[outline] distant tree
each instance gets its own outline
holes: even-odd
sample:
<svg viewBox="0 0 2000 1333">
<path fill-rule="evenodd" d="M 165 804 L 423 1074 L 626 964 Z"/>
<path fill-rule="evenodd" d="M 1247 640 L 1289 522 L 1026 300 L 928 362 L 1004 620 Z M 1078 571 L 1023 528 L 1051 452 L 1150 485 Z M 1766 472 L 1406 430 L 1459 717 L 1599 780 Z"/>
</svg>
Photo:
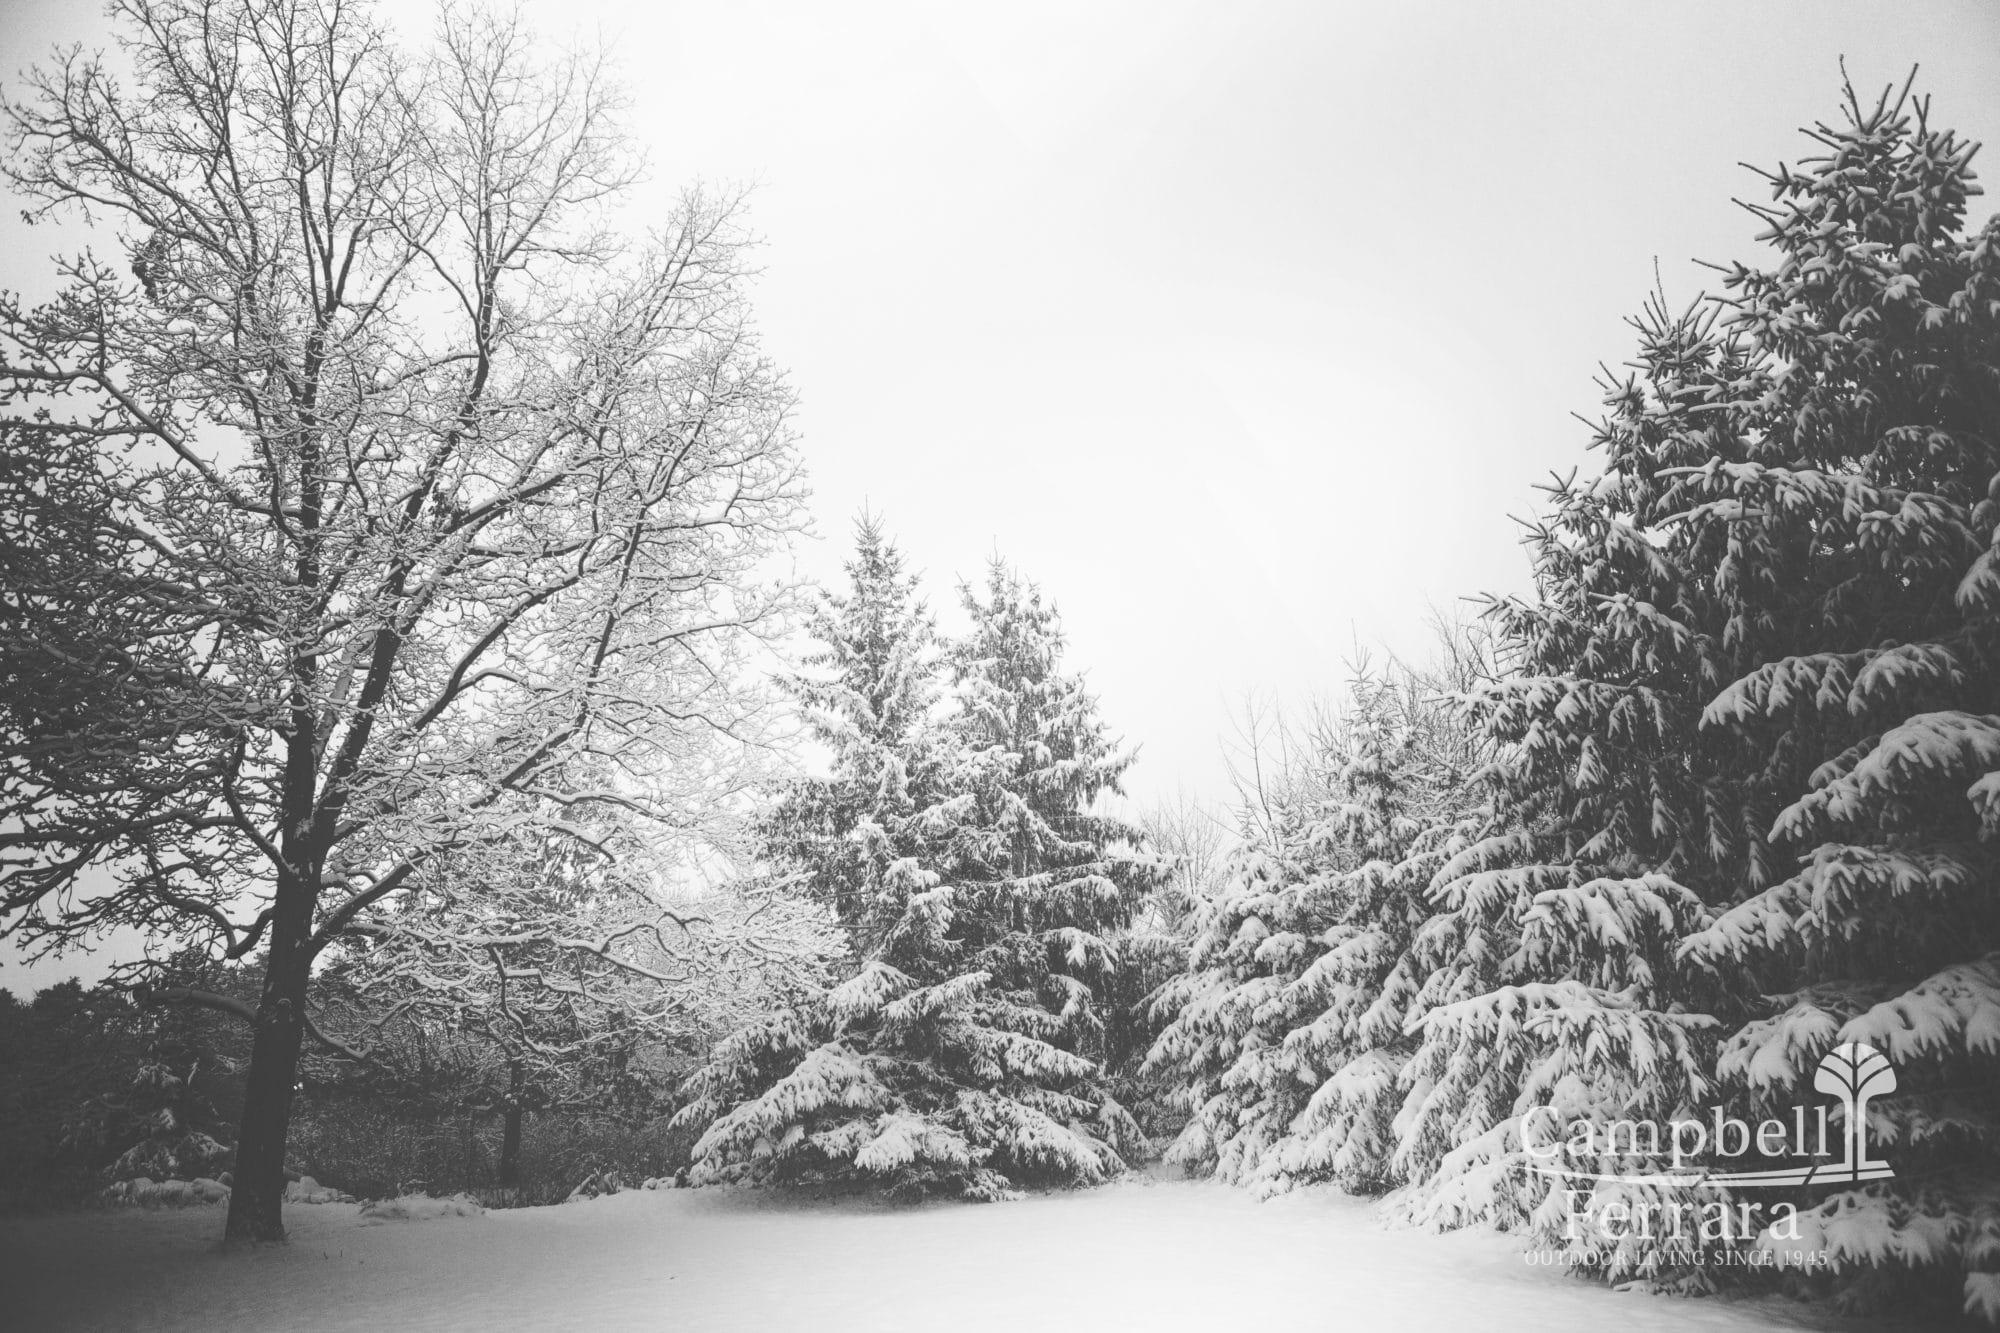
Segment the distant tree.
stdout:
<svg viewBox="0 0 2000 1333">
<path fill-rule="evenodd" d="M 127 273 L 90 253 L 61 262 L 62 292 L 40 308 L 0 300 L 0 473 L 7 583 L 0 609 L 0 886 L 9 934 L 35 943 L 122 924 L 265 959 L 255 1024 L 227 1234 L 279 1238 L 286 1132 L 317 957 L 444 856 L 468 856 L 607 806 L 671 824 L 683 753 L 720 731 L 757 743 L 757 701 L 739 688 L 745 639 L 773 626 L 785 600 L 754 574 L 801 513 L 787 390 L 757 348 L 743 301 L 743 242 L 734 201 L 691 195 L 633 244 L 605 231 L 601 208 L 635 173 L 617 126 L 618 100 L 594 62 L 538 49 L 517 21 L 448 8 L 431 49 L 407 56 L 361 6 L 306 0 L 121 0 L 112 6 L 132 85 L 76 51 L 37 71 L 9 104 L 9 180 L 43 211 L 69 206 L 113 227 Z M 583 757 L 613 778 L 588 789 L 563 783 Z"/>
<path fill-rule="evenodd" d="M 1183 791 L 1140 812 L 1134 822 L 1144 841 L 1165 863 L 1167 876 L 1161 891 L 1149 897 L 1148 908 L 1159 927 L 1171 930 L 1183 922 L 1200 905 L 1210 899 L 1223 883 L 1232 830 L 1226 815 L 1210 809 Z"/>
<path fill-rule="evenodd" d="M 1323 849 L 1341 848 L 1344 868 L 1333 880 L 1332 924 L 1312 942 L 1315 956 L 1295 985 L 1310 1020 L 1285 1033 L 1281 1066 L 1327 1070 L 1274 1155 L 1258 1164 L 1258 1185 L 1268 1191 L 1329 1179 L 1360 1192 L 1377 1192 L 1403 1182 L 1396 1125 L 1405 1105 L 1409 1062 L 1419 1049 L 1413 1025 L 1427 1013 L 1427 960 L 1418 937 L 1436 914 L 1432 882 L 1494 822 L 1482 783 L 1495 750 L 1467 702 L 1499 674 L 1490 635 L 1480 626 L 1438 619 L 1431 660 L 1415 667 L 1393 660 L 1379 669 L 1362 660 L 1350 685 L 1350 705 L 1336 787 L 1307 837 Z"/>
<path fill-rule="evenodd" d="M 948 723 L 947 796 L 919 815 L 930 851 L 900 858 L 878 881 L 890 898 L 877 919 L 888 922 L 854 975 L 808 1004 L 785 1011 L 722 1042 L 691 1086 L 696 1095 L 680 1123 L 708 1126 L 696 1149 L 696 1179 L 851 1182 L 904 1193 L 995 1199 L 1026 1183 L 1095 1184 L 1123 1166 L 1119 1148 L 1136 1142 L 1136 1126 L 1104 1089 L 1098 989 L 1118 965 L 1113 937 L 1130 919 L 1151 876 L 1151 862 L 1125 850 L 1135 833 L 1091 808 L 1130 762 L 1115 749 L 1080 679 L 1059 669 L 1062 638 L 1054 607 L 997 561 L 982 597 L 964 590 L 973 631 L 949 651 L 957 710 Z M 852 763 L 843 746 L 863 753 L 870 740 L 858 729 L 837 733 L 835 769 Z"/>
<path fill-rule="evenodd" d="M 1394 1182 L 1392 1121 L 1402 1101 L 1398 1075 L 1414 1046 L 1405 1030 L 1424 974 L 1413 971 L 1413 933 L 1432 915 L 1428 880 L 1481 815 L 1475 781 L 1486 752 L 1463 699 L 1493 668 L 1483 636 L 1471 626 L 1440 623 L 1434 659 L 1420 667 L 1356 657 L 1344 693 L 1298 726 L 1264 726 L 1256 733 L 1266 754 L 1239 766 L 1247 837 L 1230 859 L 1223 883 L 1194 915 L 1181 975 L 1161 987 L 1153 1003 L 1165 1021 L 1148 1057 L 1148 1070 L 1173 1084 L 1187 1117 L 1168 1159 L 1268 1191 L 1325 1177 L 1371 1192 Z"/>
<path fill-rule="evenodd" d="M 13 1013 L 0 1062 L 0 1187 L 15 1199 L 74 1201 L 103 1187 L 102 1169 L 124 1147 L 103 1111 L 104 1103 L 124 1092 L 136 1052 L 121 1017 L 131 1002 L 69 979 L 43 989 Z"/>
<path fill-rule="evenodd" d="M 1143 847 L 1158 860 L 1157 877 L 1131 922 L 1110 938 L 1121 965 L 1102 984 L 1097 998 L 1105 1023 L 1105 1062 L 1115 1095 L 1133 1114 L 1149 1138 L 1173 1137 L 1186 1118 L 1178 1109 L 1178 1081 L 1167 1069 L 1146 1069 L 1146 1056 L 1168 1021 L 1157 994 L 1182 974 L 1201 914 L 1226 883 L 1231 832 L 1224 816 L 1181 792 L 1140 812 L 1133 822 Z"/>
</svg>

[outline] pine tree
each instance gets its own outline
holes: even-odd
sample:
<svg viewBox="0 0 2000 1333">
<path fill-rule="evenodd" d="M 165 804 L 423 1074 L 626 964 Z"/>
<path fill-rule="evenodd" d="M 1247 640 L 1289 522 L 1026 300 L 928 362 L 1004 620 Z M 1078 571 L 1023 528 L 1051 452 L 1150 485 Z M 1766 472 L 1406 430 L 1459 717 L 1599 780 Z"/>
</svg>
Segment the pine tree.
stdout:
<svg viewBox="0 0 2000 1333">
<path fill-rule="evenodd" d="M 1204 911 L 1185 975 L 1162 989 L 1158 1003 L 1174 1016 L 1150 1054 L 1153 1069 L 1176 1071 L 1191 1116 L 1169 1159 L 1268 1191 L 1326 1178 L 1366 1191 L 1392 1184 L 1393 1121 L 1402 1099 L 1396 1076 L 1410 1049 L 1404 1025 L 1423 975 L 1411 973 L 1410 935 L 1430 913 L 1424 890 L 1439 859 L 1459 845 L 1479 742 L 1450 696 L 1470 685 L 1481 664 L 1476 638 L 1447 633 L 1442 667 L 1418 671 L 1393 662 L 1383 671 L 1358 663 L 1339 718 L 1306 734 L 1304 764 L 1252 799 L 1258 813 L 1226 889 Z"/>
<path fill-rule="evenodd" d="M 829 773 L 792 781 L 761 825 L 758 837 L 768 858 L 804 874 L 807 895 L 828 902 L 865 953 L 900 916 L 905 898 L 925 880 L 924 866 L 939 855 L 938 820 L 924 818 L 946 794 L 946 743 L 936 716 L 945 673 L 933 619 L 917 592 L 918 583 L 876 516 L 864 513 L 857 522 L 855 554 L 845 567 L 851 591 L 823 597 L 809 626 L 819 645 L 787 683 L 812 738 L 833 755 Z"/>
<path fill-rule="evenodd" d="M 1765 211 L 1777 265 L 1729 270 L 1727 295 L 1671 318 L 1657 301 L 1640 320 L 1638 374 L 1609 386 L 1604 475 L 1587 486 L 1558 482 L 1553 516 L 1532 534 L 1538 596 L 1495 608 L 1518 677 L 1491 689 L 1483 710 L 1503 758 L 1494 771 L 1498 825 L 1436 876 L 1445 911 L 1420 931 L 1422 1044 L 1406 1068 L 1398 1163 L 1414 1183 L 1405 1209 L 1433 1223 L 1528 1224 L 1545 1243 L 1563 1235 L 1555 1190 L 1522 1170 L 1521 1117 L 1546 1105 L 1562 1120 L 1674 1119 L 1721 1100 L 1751 1116 L 1810 1101 L 1813 1066 L 1836 1042 L 1866 1041 L 1909 1063 L 1898 1095 L 1871 1104 L 1877 1136 L 1902 1145 L 1897 1181 L 1825 1198 L 1806 1248 L 1825 1248 L 1867 1283 L 1918 1262 L 1965 1272 L 1968 1309 L 2000 1306 L 2000 1217 L 1992 1208 L 1992 1046 L 1982 1022 L 1994 1007 L 1991 829 L 1982 804 L 2000 757 L 1989 568 L 1995 501 L 1994 229 L 1961 239 L 1970 149 L 1926 125 L 1924 107 L 1888 97 L 1870 112 L 1850 96 L 1848 125 L 1817 130 L 1827 157 L 1771 177 L 1777 206 Z M 1658 1274 L 1671 1248 L 1626 1242 L 1602 1257 L 1608 1274 Z M 1602 1183 L 1599 1201 L 1684 1205 L 1720 1195 Z M 1713 1013 L 1741 1026 L 1716 1050 Z"/>
<path fill-rule="evenodd" d="M 1334 881 L 1347 864 L 1344 847 L 1313 837 L 1321 811 L 1336 797 L 1347 719 L 1331 709 L 1312 708 L 1302 722 L 1247 711 L 1242 771 L 1238 771 L 1238 834 L 1219 891 L 1196 909 L 1184 973 L 1159 988 L 1152 1004 L 1164 1024 L 1148 1055 L 1146 1072 L 1177 1084 L 1174 1098 L 1187 1117 L 1165 1157 L 1189 1171 L 1211 1173 L 1229 1183 L 1250 1183 L 1283 1137 L 1326 1070 L 1298 1068 L 1287 1059 L 1283 1038 L 1311 1017 L 1311 1003 L 1297 984 L 1323 947 L 1319 936 L 1337 917 Z"/>
<path fill-rule="evenodd" d="M 1974 146 L 1930 124 L 1926 101 L 1886 94 L 1870 108 L 1849 89 L 1845 124 L 1815 130 L 1825 154 L 1770 176 L 1772 205 L 1759 209 L 1779 258 L 1767 269 L 1736 265 L 1726 276 L 1733 323 L 1760 351 L 1736 393 L 1747 415 L 1742 455 L 1703 460 L 1683 483 L 1710 510 L 1728 519 L 1729 544 L 1714 568 L 1737 634 L 1760 645 L 1758 660 L 1707 703 L 1703 731 L 1733 738 L 1782 784 L 1770 834 L 1797 869 L 1748 893 L 1685 944 L 1685 955 L 1753 998 L 1721 1050 L 1720 1073 L 1756 1106 L 1806 1100 L 1818 1058 L 1837 1043 L 1867 1042 L 1895 1061 L 1897 1092 L 1870 1102 L 1870 1137 L 1894 1158 L 1896 1179 L 1818 1200 L 1803 1245 L 1829 1249 L 1850 1279 L 1894 1291 L 1962 1276 L 1965 1308 L 2000 1323 L 2000 1179 L 2000 761 L 2000 219 L 1965 233 Z"/>
<path fill-rule="evenodd" d="M 1056 608 L 997 558 L 989 566 L 985 600 L 965 586 L 960 595 L 973 629 L 951 654 L 957 711 L 954 731 L 963 755 L 957 782 L 971 802 L 954 847 L 962 882 L 960 911 L 970 908 L 964 940 L 1000 985 L 1018 993 L 1023 1006 L 1046 1002 L 1062 1016 L 1065 1047 L 1100 1055 L 1104 1024 L 1095 997 L 1118 969 L 1113 936 L 1131 922 L 1157 868 L 1134 852 L 1142 837 L 1135 828 L 1093 809 L 1100 795 L 1116 792 L 1133 756 L 1118 750 L 1080 676 L 1060 670 L 1064 638 Z"/>
<path fill-rule="evenodd" d="M 941 799 L 907 815 L 908 849 L 871 882 L 880 886 L 859 970 L 822 995 L 726 1039 L 691 1085 L 694 1098 L 677 1122 L 708 1127 L 696 1147 L 695 1179 L 860 1185 L 900 1194 L 997 1199 L 1026 1184 L 1094 1184 L 1123 1168 L 1119 1147 L 1136 1141 L 1136 1126 L 1103 1088 L 1094 987 L 1117 963 L 1106 936 L 1130 917 L 1149 864 L 1117 847 L 1128 831 L 1089 809 L 1100 794 L 1113 790 L 1128 760 L 1117 753 L 1079 678 L 1060 671 L 1061 631 L 1053 608 L 996 562 L 985 602 L 966 592 L 973 634 L 949 653 L 957 711 L 942 731 Z M 851 726 L 826 730 L 836 773 L 864 771 L 873 737 Z M 913 661 L 912 645 L 885 646 L 878 661 Z M 920 616 L 897 620 L 905 636 L 926 633 Z M 828 643 L 838 661 L 857 655 L 848 645 Z"/>
<path fill-rule="evenodd" d="M 1178 1072 L 1171 1062 L 1154 1063 L 1148 1057 L 1176 1014 L 1161 998 L 1180 984 L 1203 917 L 1227 883 L 1229 827 L 1225 816 L 1183 792 L 1142 812 L 1136 822 L 1148 852 L 1159 861 L 1158 878 L 1131 924 L 1111 938 L 1121 964 L 1116 975 L 1098 998 L 1106 1019 L 1105 1064 L 1116 1098 L 1130 1110 L 1151 1144 L 1172 1143 L 1189 1122 Z"/>
<path fill-rule="evenodd" d="M 1781 774 L 1756 783 L 1729 738 L 1701 734 L 1701 705 L 1751 660 L 1705 574 L 1728 547 L 1727 522 L 1686 493 L 1681 471 L 1737 445 L 1725 405 L 1750 353 L 1706 306 L 1676 317 L 1655 301 L 1635 323 L 1641 346 L 1631 375 L 1606 381 L 1607 415 L 1594 434 L 1606 466 L 1595 481 L 1556 480 L 1551 513 L 1528 533 L 1537 594 L 1493 603 L 1488 621 L 1505 674 L 1463 690 L 1468 711 L 1426 721 L 1362 682 L 1332 788 L 1291 859 L 1247 874 L 1184 987 L 1207 988 L 1173 1031 L 1197 1098 L 1209 1098 L 1176 1153 L 1267 1189 L 1328 1178 L 1365 1191 L 1405 1184 L 1398 1210 L 1430 1226 L 1496 1223 L 1558 1246 L 1575 1237 L 1552 1178 L 1529 1172 L 1520 1126 L 1539 1107 L 1566 1123 L 1691 1115 L 1711 1088 L 1713 986 L 1677 966 L 1676 945 L 1771 863 L 1763 831 Z M 1658 1245 L 1597 1246 L 1602 1267 L 1612 1275 L 1656 1275 L 1673 1256 Z M 1657 1206 L 1654 1187 L 1605 1185 L 1604 1194 Z"/>
<path fill-rule="evenodd" d="M 1547 1107 L 1564 1123 L 1673 1118 L 1696 1112 L 1708 1087 L 1708 1019 L 1682 990 L 1673 949 L 1758 863 L 1757 799 L 1717 744 L 1698 744 L 1698 708 L 1720 678 L 1721 617 L 1701 570 L 1715 548 L 1717 525 L 1691 522 L 1674 470 L 1708 456 L 1729 431 L 1707 408 L 1728 391 L 1744 351 L 1701 309 L 1676 318 L 1657 300 L 1633 323 L 1641 342 L 1631 376 L 1605 379 L 1607 414 L 1593 435 L 1605 469 L 1591 484 L 1557 479 L 1551 513 L 1528 534 L 1537 594 L 1492 604 L 1499 651 L 1515 670 L 1481 692 L 1476 711 L 1498 757 L 1491 770 L 1492 824 L 1437 871 L 1432 888 L 1442 910 L 1417 933 L 1419 1045 L 1400 1075 L 1407 1096 L 1396 1154 L 1397 1171 L 1414 1185 L 1403 1209 L 1427 1224 L 1526 1226 L 1548 1245 L 1585 1235 L 1568 1226 L 1562 1185 L 1528 1172 L 1520 1126 L 1536 1108 Z M 1612 1276 L 1656 1272 L 1661 1246 L 1609 1247 Z M 1600 1194 L 1657 1206 L 1649 1186 L 1603 1185 Z M 1618 1172 L 1617 1162 L 1576 1163 L 1582 1170 Z"/>
<path fill-rule="evenodd" d="M 1326 852 L 1300 833 L 1283 841 L 1242 847 L 1229 859 L 1227 880 L 1217 898 L 1198 909 L 1185 972 L 1160 988 L 1153 1002 L 1167 1022 L 1148 1055 L 1147 1073 L 1168 1076 L 1178 1087 L 1174 1098 L 1188 1118 L 1165 1156 L 1187 1170 L 1212 1173 L 1230 1183 L 1249 1183 L 1281 1140 L 1327 1070 L 1295 1064 L 1284 1037 L 1311 1017 L 1310 999 L 1300 993 L 1300 980 L 1317 955 L 1321 935 L 1335 915 L 1332 880 L 1338 869 Z"/>
<path fill-rule="evenodd" d="M 1429 889 L 1434 875 L 1471 842 L 1490 815 L 1475 784 L 1488 747 L 1464 709 L 1465 694 L 1490 673 L 1483 635 L 1470 627 L 1441 626 L 1439 663 L 1422 673 L 1394 663 L 1386 673 L 1360 672 L 1353 685 L 1354 721 L 1339 784 L 1340 799 L 1326 809 L 1318 837 L 1348 846 L 1357 864 L 1339 878 L 1339 917 L 1320 939 L 1325 950 L 1303 976 L 1301 988 L 1317 1009 L 1311 1021 L 1288 1032 L 1284 1041 L 1299 1066 L 1331 1070 L 1293 1122 L 1286 1140 L 1259 1176 L 1266 1191 L 1331 1179 L 1354 1191 L 1375 1192 L 1402 1181 L 1393 1157 L 1403 1099 L 1401 1073 L 1417 1046 L 1409 1029 L 1425 977 L 1412 944 L 1432 913 Z"/>
</svg>

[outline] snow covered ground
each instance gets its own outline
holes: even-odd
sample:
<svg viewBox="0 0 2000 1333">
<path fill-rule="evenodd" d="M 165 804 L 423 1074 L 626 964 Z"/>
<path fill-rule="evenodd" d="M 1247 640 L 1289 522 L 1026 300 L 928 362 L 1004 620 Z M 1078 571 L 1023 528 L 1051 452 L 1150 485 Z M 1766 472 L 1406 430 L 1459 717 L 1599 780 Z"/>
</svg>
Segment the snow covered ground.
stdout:
<svg viewBox="0 0 2000 1333">
<path fill-rule="evenodd" d="M 458 1329 L 893 1330 L 1076 1329 L 1339 1330 L 1738 1331 L 1801 1328 L 1885 1329 L 1889 1325 L 1835 1319 L 1783 1301 L 1674 1300 L 1608 1290 L 1525 1264 L 1509 1238 L 1483 1234 L 1434 1235 L 1381 1229 L 1367 1203 L 1316 1191 L 1260 1205 L 1243 1192 L 1207 1183 L 1137 1178 L 1098 1190 L 1000 1204 L 898 1208 L 863 1202 L 810 1202 L 730 1190 L 633 1192 L 568 1206 L 373 1223 L 351 1203 L 287 1208 L 291 1245 L 225 1254 L 219 1249 L 220 1205 L 173 1211 L 131 1210 L 0 1221 L 0 1325 L 25 1329 Z"/>
</svg>

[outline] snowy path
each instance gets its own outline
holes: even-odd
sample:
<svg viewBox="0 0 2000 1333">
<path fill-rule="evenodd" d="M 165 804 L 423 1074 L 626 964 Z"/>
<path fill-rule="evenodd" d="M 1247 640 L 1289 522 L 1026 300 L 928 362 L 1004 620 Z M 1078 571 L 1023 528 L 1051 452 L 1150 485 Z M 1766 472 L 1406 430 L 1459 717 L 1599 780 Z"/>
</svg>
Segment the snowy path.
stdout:
<svg viewBox="0 0 2000 1333">
<path fill-rule="evenodd" d="M 770 1330 L 1201 1329 L 1451 1330 L 1714 1330 L 1886 1327 L 1820 1317 L 1783 1302 L 1684 1301 L 1612 1292 L 1524 1264 L 1508 1238 L 1473 1233 L 1439 1237 L 1380 1229 L 1365 1203 L 1319 1192 L 1259 1205 L 1241 1192 L 1205 1183 L 1136 1180 L 1100 1190 L 991 1206 L 947 1205 L 912 1209 L 802 1202 L 724 1191 L 635 1192 L 575 1205 L 425 1221 L 362 1225 L 353 1205 L 288 1208 L 291 1245 L 246 1253 L 219 1253 L 220 1208 L 0 1220 L 0 1325 L 25 1329 L 579 1329 Z"/>
</svg>

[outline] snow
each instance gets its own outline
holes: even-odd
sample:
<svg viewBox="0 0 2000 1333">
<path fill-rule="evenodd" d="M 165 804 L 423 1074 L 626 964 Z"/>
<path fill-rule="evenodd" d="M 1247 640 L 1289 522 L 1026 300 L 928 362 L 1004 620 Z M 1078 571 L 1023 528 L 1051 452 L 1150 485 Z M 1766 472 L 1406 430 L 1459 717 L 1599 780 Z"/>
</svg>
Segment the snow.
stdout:
<svg viewBox="0 0 2000 1333">
<path fill-rule="evenodd" d="M 201 1177 L 191 1181 L 171 1180 L 156 1183 L 146 1176 L 140 1176 L 130 1180 L 118 1181 L 104 1191 L 101 1197 L 112 1204 L 127 1203 L 150 1207 L 187 1207 L 227 1200 L 230 1192 L 228 1187 L 213 1179 Z"/>
<path fill-rule="evenodd" d="M 435 1330 L 504 1327 L 711 1330 L 977 1330 L 1049 1327 L 1168 1330 L 1310 1329 L 1481 1330 L 1705 1330 L 1723 1333 L 1792 1328 L 1872 1328 L 1781 1300 L 1690 1300 L 1611 1290 L 1524 1262 L 1513 1238 L 1485 1233 L 1431 1234 L 1383 1229 L 1371 1204 L 1324 1190 L 1303 1190 L 1268 1203 L 1215 1183 L 1137 1177 L 1096 1190 L 1037 1196 L 1013 1204 L 900 1207 L 864 1201 L 812 1202 L 751 1190 L 638 1190 L 569 1205 L 365 1226 L 353 1203 L 289 1209 L 290 1245 L 224 1252 L 217 1244 L 222 1209 L 116 1210 L 0 1222 L 0 1283 L 14 1327 L 44 1329 Z"/>
<path fill-rule="evenodd" d="M 312 1176 L 306 1175 L 297 1180 L 289 1182 L 285 1191 L 285 1203 L 290 1204 L 321 1204 L 335 1202 L 353 1202 L 352 1196 L 341 1191 L 321 1186 Z"/>
<path fill-rule="evenodd" d="M 484 1210 L 481 1205 L 468 1195 L 462 1193 L 441 1198 L 419 1195 L 407 1195 L 392 1199 L 372 1201 L 361 1205 L 359 1210 L 363 1225 L 400 1221 L 426 1221 L 449 1217 L 479 1216 Z"/>
</svg>

